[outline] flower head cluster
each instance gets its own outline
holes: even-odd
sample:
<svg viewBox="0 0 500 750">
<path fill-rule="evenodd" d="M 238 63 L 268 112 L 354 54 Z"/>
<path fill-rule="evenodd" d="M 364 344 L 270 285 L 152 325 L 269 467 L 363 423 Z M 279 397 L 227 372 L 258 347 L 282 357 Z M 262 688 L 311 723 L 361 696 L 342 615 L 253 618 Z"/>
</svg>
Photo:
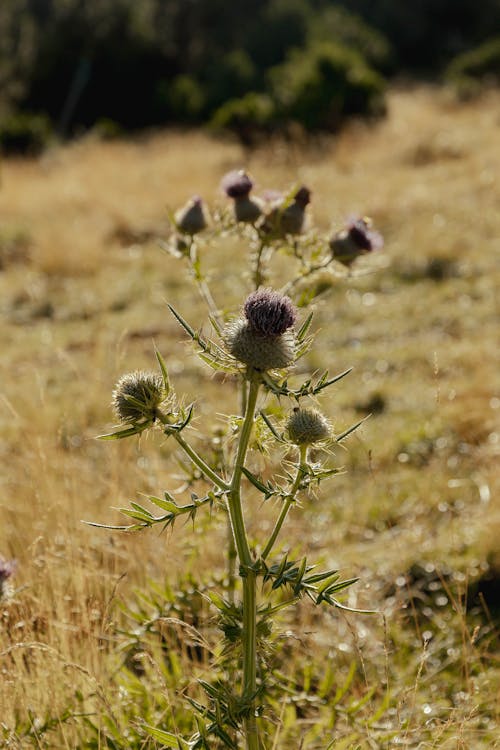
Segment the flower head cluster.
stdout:
<svg viewBox="0 0 500 750">
<path fill-rule="evenodd" d="M 383 239 L 379 232 L 372 229 L 372 222 L 368 217 L 351 220 L 344 229 L 334 235 L 329 242 L 332 257 L 347 266 L 349 266 L 360 256 L 381 248 L 383 245 Z"/>
<path fill-rule="evenodd" d="M 168 396 L 162 375 L 153 372 L 141 371 L 136 371 L 122 376 L 116 385 L 112 395 L 112 403 L 115 412 L 120 421 L 125 423 L 154 422 L 157 416 L 159 408 Z"/>
<path fill-rule="evenodd" d="M 287 423 L 286 428 L 290 442 L 296 445 L 308 445 L 319 442 L 328 438 L 331 432 L 331 428 L 329 423 L 325 416 L 315 409 L 305 409 L 296 407 L 291 414 Z"/>
<path fill-rule="evenodd" d="M 296 321 L 296 311 L 290 299 L 270 289 L 259 289 L 248 296 L 243 309 L 245 315 L 230 323 L 225 332 L 225 342 L 230 353 L 241 362 L 258 371 L 286 368 L 293 363 L 295 356 L 295 338 L 290 330 Z"/>
<path fill-rule="evenodd" d="M 253 181 L 244 170 L 233 170 L 224 176 L 221 183 L 221 187 L 225 194 L 235 202 L 233 206 L 235 218 L 237 222 L 250 223 L 254 223 L 258 220 L 262 213 L 262 202 L 257 198 L 250 197 L 250 193 L 253 187 Z"/>
</svg>

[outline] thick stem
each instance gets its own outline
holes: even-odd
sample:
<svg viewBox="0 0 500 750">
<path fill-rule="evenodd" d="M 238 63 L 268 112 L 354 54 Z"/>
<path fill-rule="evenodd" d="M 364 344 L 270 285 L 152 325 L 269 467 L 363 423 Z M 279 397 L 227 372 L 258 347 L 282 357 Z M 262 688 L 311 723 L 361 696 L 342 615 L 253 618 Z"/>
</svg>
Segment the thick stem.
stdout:
<svg viewBox="0 0 500 750">
<path fill-rule="evenodd" d="M 256 674 L 257 666 L 257 640 L 256 636 L 257 618 L 256 589 L 256 572 L 252 567 L 252 559 L 241 506 L 241 480 L 247 451 L 253 425 L 260 380 L 256 373 L 251 373 L 244 420 L 242 426 L 230 489 L 227 498 L 228 509 L 235 543 L 238 554 L 243 585 L 243 622 L 242 639 L 243 661 L 243 676 L 242 697 L 248 707 L 248 713 L 244 723 L 247 750 L 259 750 L 258 729 L 255 714 Z"/>
<path fill-rule="evenodd" d="M 233 604 L 235 599 L 236 577 L 236 568 L 237 552 L 231 526 L 230 518 L 228 516 L 227 520 L 228 542 L 227 559 L 228 571 L 227 569 L 228 583 L 228 600 Z"/>
<path fill-rule="evenodd" d="M 248 705 L 248 714 L 245 720 L 245 730 L 247 750 L 259 750 L 260 746 L 257 723 L 255 713 L 256 673 L 257 669 L 257 637 L 256 633 L 257 623 L 256 576 L 255 571 L 249 571 L 243 581 L 243 697 Z"/>
<path fill-rule="evenodd" d="M 240 564 L 245 567 L 251 566 L 252 562 L 241 506 L 241 478 L 253 424 L 255 410 L 260 382 L 256 374 L 252 374 L 248 395 L 246 412 L 240 436 L 235 464 L 228 497 L 228 508 Z"/>
<path fill-rule="evenodd" d="M 276 522 L 268 541 L 265 546 L 261 556 L 264 561 L 267 558 L 273 548 L 280 531 L 291 507 L 295 500 L 296 495 L 300 486 L 300 483 L 305 473 L 307 473 L 307 446 L 304 445 L 299 447 L 300 453 L 299 462 L 294 482 L 289 494 L 284 502 L 279 516 Z"/>
</svg>

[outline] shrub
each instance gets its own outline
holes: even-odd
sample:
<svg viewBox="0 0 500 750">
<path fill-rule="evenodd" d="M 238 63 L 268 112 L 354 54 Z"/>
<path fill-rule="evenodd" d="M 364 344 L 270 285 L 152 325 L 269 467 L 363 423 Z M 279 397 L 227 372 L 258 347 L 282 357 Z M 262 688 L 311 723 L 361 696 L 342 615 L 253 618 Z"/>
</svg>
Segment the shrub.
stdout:
<svg viewBox="0 0 500 750">
<path fill-rule="evenodd" d="M 276 115 L 274 103 L 268 95 L 254 92 L 250 92 L 239 99 L 232 99 L 227 102 L 217 109 L 211 121 L 211 126 L 216 130 L 228 130 L 236 134 L 242 142 L 250 145 L 260 133 L 271 128 L 276 121 Z"/>
<path fill-rule="evenodd" d="M 19 113 L 8 115 L 0 124 L 0 147 L 4 153 L 13 154 L 29 154 L 33 155 L 38 154 L 46 148 L 50 141 L 52 133 L 50 122 L 44 115 L 27 113 Z"/>
<path fill-rule="evenodd" d="M 272 69 L 270 73 L 271 86 L 279 109 L 285 118 L 297 121 L 310 130 L 337 130 L 350 115 L 370 116 L 379 115 L 385 111 L 383 96 L 384 84 L 382 77 L 369 67 L 360 54 L 339 44 L 325 43 L 302 51 L 293 51 L 283 64 Z"/>
<path fill-rule="evenodd" d="M 460 85 L 460 82 L 469 80 L 484 82 L 492 81 L 498 83 L 500 80 L 500 35 L 490 39 L 477 47 L 459 55 L 454 58 L 447 68 L 445 76 L 452 83 Z"/>
</svg>

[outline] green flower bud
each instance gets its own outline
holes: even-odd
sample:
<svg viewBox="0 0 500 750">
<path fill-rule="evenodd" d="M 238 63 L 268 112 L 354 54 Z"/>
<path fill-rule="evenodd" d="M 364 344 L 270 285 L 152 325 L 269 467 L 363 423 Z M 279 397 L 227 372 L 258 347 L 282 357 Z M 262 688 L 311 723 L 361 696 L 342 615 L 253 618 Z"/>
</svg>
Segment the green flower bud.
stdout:
<svg viewBox="0 0 500 750">
<path fill-rule="evenodd" d="M 295 360 L 295 338 L 290 331 L 277 336 L 267 336 L 257 331 L 244 318 L 240 318 L 227 325 L 224 335 L 224 339 L 228 350 L 237 360 L 258 371 L 266 371 L 272 369 L 280 369 L 290 366 Z"/>
<path fill-rule="evenodd" d="M 161 375 L 153 372 L 136 371 L 122 376 L 118 382 L 112 394 L 112 405 L 119 420 L 125 423 L 134 423 L 146 421 L 152 422 L 156 419 L 158 408 L 167 397 L 163 379 Z"/>
<path fill-rule="evenodd" d="M 330 425 L 325 416 L 315 409 L 304 409 L 296 407 L 290 416 L 287 423 L 286 428 L 290 442 L 296 445 L 309 445 L 326 439 L 330 436 L 331 430 Z"/>
</svg>

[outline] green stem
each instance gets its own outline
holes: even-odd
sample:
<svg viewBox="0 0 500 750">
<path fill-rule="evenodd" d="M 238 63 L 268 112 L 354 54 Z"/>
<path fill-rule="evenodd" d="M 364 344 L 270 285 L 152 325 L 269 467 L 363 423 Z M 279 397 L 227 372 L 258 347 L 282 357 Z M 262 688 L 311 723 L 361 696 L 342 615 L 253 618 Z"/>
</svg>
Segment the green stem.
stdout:
<svg viewBox="0 0 500 750">
<path fill-rule="evenodd" d="M 257 625 L 256 578 L 256 571 L 249 571 L 243 581 L 243 697 L 248 705 L 248 713 L 245 719 L 245 730 L 247 750 L 259 750 L 260 746 L 257 723 L 255 713 L 256 673 L 257 669 L 257 639 L 256 635 Z"/>
<path fill-rule="evenodd" d="M 256 255 L 254 275 L 254 286 L 257 290 L 263 283 L 265 281 L 265 277 L 262 268 L 262 258 L 264 251 L 266 248 L 266 244 L 264 240 L 260 240 Z"/>
<path fill-rule="evenodd" d="M 183 438 L 179 432 L 172 432 L 173 436 L 184 451 L 190 458 L 195 465 L 199 468 L 201 472 L 217 486 L 221 489 L 225 491 L 229 490 L 229 485 L 216 473 L 211 469 L 188 443 Z"/>
<path fill-rule="evenodd" d="M 295 479 L 289 494 L 287 496 L 273 530 L 265 546 L 261 556 L 264 561 L 267 558 L 273 548 L 280 531 L 291 507 L 295 500 L 296 495 L 300 486 L 301 481 L 308 468 L 307 461 L 307 445 L 299 446 L 300 453 L 299 462 Z"/>
<path fill-rule="evenodd" d="M 283 294 L 289 295 L 296 285 L 302 282 L 314 273 L 318 271 L 322 270 L 328 267 L 331 263 L 333 259 L 331 258 L 327 258 L 320 263 L 309 265 L 311 266 L 306 266 L 306 269 L 301 275 L 297 276 L 282 287 L 280 291 L 282 295 Z"/>
<path fill-rule="evenodd" d="M 257 644 L 256 631 L 257 627 L 256 572 L 252 567 L 252 558 L 242 511 L 241 498 L 241 480 L 253 424 L 260 382 L 260 377 L 255 373 L 250 373 L 250 384 L 246 401 L 246 408 L 238 446 L 230 490 L 227 497 L 228 508 L 234 540 L 238 554 L 240 565 L 240 574 L 243 580 L 243 628 L 242 632 L 243 672 L 242 699 L 248 704 L 248 713 L 244 721 L 247 750 L 259 750 L 260 745 L 255 714 L 255 703 L 257 660 Z"/>
<path fill-rule="evenodd" d="M 201 272 L 197 249 L 195 242 L 192 240 L 186 257 L 187 257 L 189 263 L 192 276 L 197 286 L 199 292 L 207 307 L 209 312 L 218 324 L 222 326 L 222 321 L 220 317 L 219 311 L 211 293 L 210 289 L 206 281 Z"/>
<path fill-rule="evenodd" d="M 223 491 L 228 491 L 231 487 L 214 471 L 213 471 L 191 446 L 187 443 L 179 432 L 174 430 L 170 433 L 174 438 L 183 450 L 189 457 L 193 463 L 197 466 L 206 478 L 207 478 Z M 167 428 L 169 425 L 168 417 L 167 417 L 158 412 L 157 417 Z"/>
<path fill-rule="evenodd" d="M 236 577 L 236 566 L 237 552 L 231 526 L 230 518 L 228 516 L 227 520 L 228 542 L 227 559 L 228 569 L 227 573 L 228 577 L 228 600 L 233 604 L 235 599 Z"/>
<path fill-rule="evenodd" d="M 251 566 L 252 562 L 241 506 L 241 481 L 245 459 L 252 429 L 260 381 L 256 374 L 252 374 L 247 400 L 246 411 L 241 431 L 236 459 L 228 497 L 228 508 L 240 564 L 246 567 Z"/>
</svg>

